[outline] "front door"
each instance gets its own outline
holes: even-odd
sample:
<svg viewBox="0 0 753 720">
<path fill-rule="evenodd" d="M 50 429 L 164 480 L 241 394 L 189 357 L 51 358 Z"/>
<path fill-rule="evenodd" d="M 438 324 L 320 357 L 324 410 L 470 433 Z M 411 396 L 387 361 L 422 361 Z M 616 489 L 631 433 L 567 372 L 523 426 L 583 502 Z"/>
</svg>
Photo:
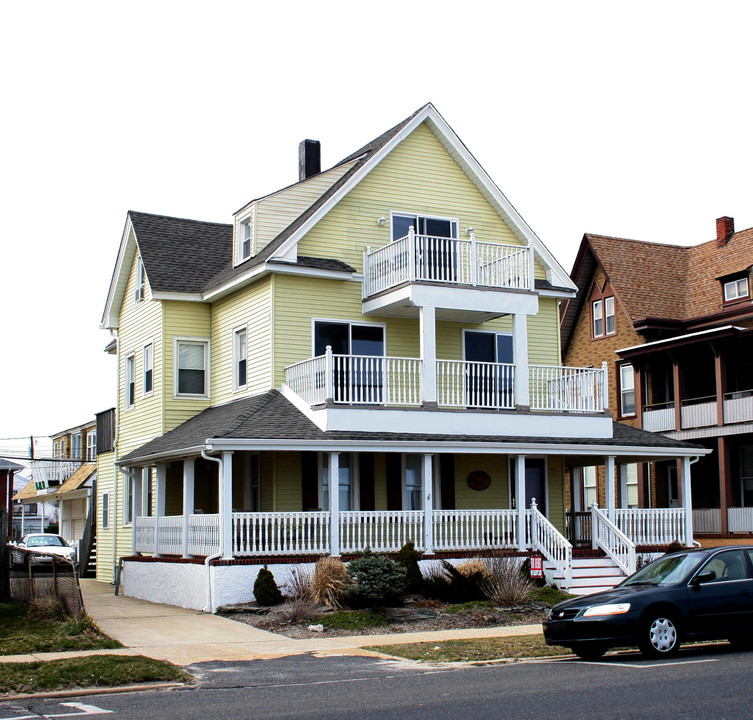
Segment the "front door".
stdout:
<svg viewBox="0 0 753 720">
<path fill-rule="evenodd" d="M 545 459 L 532 459 L 526 458 L 526 465 L 525 492 L 525 508 L 529 508 L 532 499 L 536 500 L 537 508 L 543 515 L 547 516 L 546 495 L 546 484 Z M 517 508 L 515 472 L 516 474 L 516 464 L 513 457 L 510 462 L 510 483 L 511 507 Z"/>
</svg>

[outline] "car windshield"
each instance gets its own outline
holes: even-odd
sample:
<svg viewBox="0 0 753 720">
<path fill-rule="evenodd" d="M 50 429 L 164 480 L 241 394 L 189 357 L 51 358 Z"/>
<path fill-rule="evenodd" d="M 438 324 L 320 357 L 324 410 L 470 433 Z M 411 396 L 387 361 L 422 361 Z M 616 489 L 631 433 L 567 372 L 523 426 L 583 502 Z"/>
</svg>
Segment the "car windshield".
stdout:
<svg viewBox="0 0 753 720">
<path fill-rule="evenodd" d="M 660 558 L 646 566 L 622 583 L 621 586 L 637 585 L 642 584 L 660 585 L 680 582 L 699 565 L 703 558 L 693 554 L 679 554 Z"/>
<path fill-rule="evenodd" d="M 28 538 L 27 545 L 29 547 L 39 547 L 50 546 L 65 547 L 66 543 L 61 537 L 52 535 L 50 536 L 37 536 Z"/>
</svg>

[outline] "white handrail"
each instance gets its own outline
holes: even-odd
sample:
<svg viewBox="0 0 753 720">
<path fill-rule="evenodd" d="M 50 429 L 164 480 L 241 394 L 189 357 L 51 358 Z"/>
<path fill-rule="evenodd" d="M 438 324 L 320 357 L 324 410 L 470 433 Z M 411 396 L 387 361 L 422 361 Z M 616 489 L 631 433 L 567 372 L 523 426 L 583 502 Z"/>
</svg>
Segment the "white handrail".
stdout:
<svg viewBox="0 0 753 720">
<path fill-rule="evenodd" d="M 590 368 L 544 365 L 529 365 L 529 388 L 531 409 L 549 411 L 592 412 L 600 412 L 608 408 L 608 399 L 606 381 L 606 367 Z"/>
<path fill-rule="evenodd" d="M 339 514 L 339 537 L 341 553 L 350 553 L 364 550 L 368 548 L 376 552 L 398 552 L 406 542 L 413 541 L 416 550 L 423 550 L 423 529 L 424 515 L 423 511 L 344 511 Z"/>
<path fill-rule="evenodd" d="M 636 545 L 668 545 L 675 541 L 682 542 L 686 536 L 684 508 L 620 508 L 613 511 L 614 522 Z"/>
<path fill-rule="evenodd" d="M 534 550 L 541 553 L 548 561 L 554 565 L 556 570 L 563 578 L 562 589 L 569 589 L 572 584 L 572 545 L 538 509 L 534 498 L 532 499 L 530 510 L 526 511 L 529 536 L 529 543 Z"/>
<path fill-rule="evenodd" d="M 514 364 L 495 363 L 471 361 L 437 360 L 436 366 L 437 388 L 437 397 L 439 406 L 456 407 L 473 407 L 495 409 L 514 409 L 515 405 L 514 387 L 515 369 Z"/>
<path fill-rule="evenodd" d="M 434 549 L 441 551 L 460 551 L 467 550 L 517 548 L 517 511 L 513 509 L 496 509 L 492 510 L 433 510 L 433 527 Z"/>
<path fill-rule="evenodd" d="M 592 541 L 594 545 L 601 549 L 628 575 L 632 575 L 636 570 L 636 545 L 619 527 L 612 522 L 608 516 L 599 509 L 595 501 L 591 507 L 592 519 Z"/>
</svg>

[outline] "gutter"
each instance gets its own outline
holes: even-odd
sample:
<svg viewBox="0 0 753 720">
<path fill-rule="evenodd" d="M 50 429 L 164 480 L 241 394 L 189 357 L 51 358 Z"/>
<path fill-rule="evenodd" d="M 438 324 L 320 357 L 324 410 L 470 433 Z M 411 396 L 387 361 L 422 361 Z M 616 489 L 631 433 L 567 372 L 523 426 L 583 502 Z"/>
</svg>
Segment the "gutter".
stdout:
<svg viewBox="0 0 753 720">
<path fill-rule="evenodd" d="M 206 577 L 206 596 L 207 600 L 206 605 L 203 609 L 203 612 L 214 613 L 215 609 L 212 589 L 211 574 L 211 562 L 223 556 L 221 551 L 205 558 L 204 562 Z M 206 450 L 202 448 L 201 455 L 204 459 L 218 463 L 218 489 L 222 480 L 223 470 L 223 459 L 207 455 Z"/>
</svg>

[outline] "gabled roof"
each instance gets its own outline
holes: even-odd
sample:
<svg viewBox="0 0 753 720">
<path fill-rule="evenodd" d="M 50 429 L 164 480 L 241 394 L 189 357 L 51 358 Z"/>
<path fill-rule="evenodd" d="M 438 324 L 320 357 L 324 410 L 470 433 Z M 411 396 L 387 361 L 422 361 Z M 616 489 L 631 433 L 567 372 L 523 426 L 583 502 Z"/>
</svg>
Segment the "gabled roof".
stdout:
<svg viewBox="0 0 753 720">
<path fill-rule="evenodd" d="M 578 298 L 569 302 L 563 314 L 561 329 L 563 344 L 565 348 L 592 283 L 597 266 L 603 269 L 623 309 L 633 323 L 637 324 L 648 319 L 672 322 L 680 327 L 723 311 L 720 278 L 749 269 L 753 263 L 753 227 L 733 234 L 725 245 L 721 246 L 714 240 L 690 247 L 590 234 L 584 236 L 570 276 L 578 288 Z"/>
<path fill-rule="evenodd" d="M 79 489 L 96 473 L 97 469 L 96 463 L 84 463 L 55 491 L 54 496 L 59 497 L 65 494 Z"/>
</svg>

